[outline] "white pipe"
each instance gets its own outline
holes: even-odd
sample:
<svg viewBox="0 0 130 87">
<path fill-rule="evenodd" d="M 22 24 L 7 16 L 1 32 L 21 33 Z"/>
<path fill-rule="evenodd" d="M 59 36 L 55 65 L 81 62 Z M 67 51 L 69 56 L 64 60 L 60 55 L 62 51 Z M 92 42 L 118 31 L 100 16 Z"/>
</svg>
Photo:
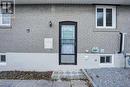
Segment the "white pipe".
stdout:
<svg viewBox="0 0 130 87">
<path fill-rule="evenodd" d="M 126 37 L 127 33 L 123 33 L 122 40 L 122 50 L 124 57 L 124 68 L 126 68 L 126 56 L 125 45 Z"/>
<path fill-rule="evenodd" d="M 128 33 L 123 33 L 122 42 L 122 52 L 126 51 L 125 50 L 125 42 L 126 34 Z"/>
</svg>

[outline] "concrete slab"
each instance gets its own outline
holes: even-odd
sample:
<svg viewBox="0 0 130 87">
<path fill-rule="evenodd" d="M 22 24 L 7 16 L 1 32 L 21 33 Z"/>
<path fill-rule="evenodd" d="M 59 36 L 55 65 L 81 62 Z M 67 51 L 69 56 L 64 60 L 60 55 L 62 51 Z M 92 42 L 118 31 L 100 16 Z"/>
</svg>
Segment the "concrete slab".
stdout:
<svg viewBox="0 0 130 87">
<path fill-rule="evenodd" d="M 14 86 L 17 87 L 33 87 L 36 83 L 38 81 L 34 80 L 21 80 L 21 82 L 20 82 L 16 85 Z"/>
<path fill-rule="evenodd" d="M 33 86 L 34 87 L 52 87 L 52 81 L 42 80 L 40 80 L 36 82 Z"/>
<path fill-rule="evenodd" d="M 85 81 L 81 80 L 71 80 L 71 84 L 72 86 L 70 87 L 88 87 Z"/>
<path fill-rule="evenodd" d="M 87 86 L 85 82 L 86 81 L 79 80 L 65 81 L 54 81 L 40 80 L 0 80 L 0 87 L 87 87 Z"/>
<path fill-rule="evenodd" d="M 52 87 L 71 87 L 70 81 L 60 81 L 62 82 L 57 81 L 55 82 L 54 82 Z"/>
<path fill-rule="evenodd" d="M 0 80 L 0 87 L 15 87 L 15 86 L 22 81 L 19 80 L 14 80 L 16 81 L 12 80 Z"/>
</svg>

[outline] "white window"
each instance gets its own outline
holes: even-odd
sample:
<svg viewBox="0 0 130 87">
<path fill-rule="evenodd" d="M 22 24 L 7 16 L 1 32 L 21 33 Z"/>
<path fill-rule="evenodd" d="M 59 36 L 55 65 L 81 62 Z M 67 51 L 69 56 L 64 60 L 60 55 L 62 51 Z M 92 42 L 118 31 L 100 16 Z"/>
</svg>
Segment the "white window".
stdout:
<svg viewBox="0 0 130 87">
<path fill-rule="evenodd" d="M 96 6 L 96 28 L 116 28 L 116 6 Z"/>
<path fill-rule="evenodd" d="M 112 56 L 100 56 L 100 63 L 112 63 Z"/>
</svg>

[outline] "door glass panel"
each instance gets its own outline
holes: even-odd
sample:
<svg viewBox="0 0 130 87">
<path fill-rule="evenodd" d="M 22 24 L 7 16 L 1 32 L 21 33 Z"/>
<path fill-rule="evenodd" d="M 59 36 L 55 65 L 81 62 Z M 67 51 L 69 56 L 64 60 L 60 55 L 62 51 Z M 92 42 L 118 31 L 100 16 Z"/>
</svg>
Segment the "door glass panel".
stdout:
<svg viewBox="0 0 130 87">
<path fill-rule="evenodd" d="M 75 26 L 73 25 L 62 25 L 62 39 L 74 39 L 74 35 L 75 37 L 74 32 L 75 28 L 74 30 Z"/>
<path fill-rule="evenodd" d="M 62 25 L 62 38 L 61 42 L 62 44 L 61 49 L 61 53 L 64 54 L 74 54 L 74 49 L 75 45 L 74 47 L 75 42 L 74 44 L 75 36 L 75 26 L 73 25 Z"/>
<path fill-rule="evenodd" d="M 62 44 L 62 54 L 74 54 L 74 48 L 73 44 Z"/>
<path fill-rule="evenodd" d="M 65 44 L 74 44 L 75 40 L 73 39 L 63 39 L 61 40 L 62 42 L 60 43 Z"/>
<path fill-rule="evenodd" d="M 61 63 L 74 63 L 75 61 L 75 55 L 61 55 Z"/>
</svg>

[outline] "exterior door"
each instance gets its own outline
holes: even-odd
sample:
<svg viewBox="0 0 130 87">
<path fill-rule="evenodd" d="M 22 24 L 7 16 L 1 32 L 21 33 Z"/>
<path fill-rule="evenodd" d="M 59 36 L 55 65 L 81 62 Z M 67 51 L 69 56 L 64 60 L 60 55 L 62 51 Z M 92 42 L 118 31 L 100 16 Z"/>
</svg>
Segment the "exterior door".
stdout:
<svg viewBox="0 0 130 87">
<path fill-rule="evenodd" d="M 62 64 L 68 64 L 66 65 L 71 64 L 76 65 L 77 63 L 77 23 L 75 22 L 66 21 L 64 22 L 60 22 L 59 33 L 59 62 L 60 66 Z"/>
</svg>

